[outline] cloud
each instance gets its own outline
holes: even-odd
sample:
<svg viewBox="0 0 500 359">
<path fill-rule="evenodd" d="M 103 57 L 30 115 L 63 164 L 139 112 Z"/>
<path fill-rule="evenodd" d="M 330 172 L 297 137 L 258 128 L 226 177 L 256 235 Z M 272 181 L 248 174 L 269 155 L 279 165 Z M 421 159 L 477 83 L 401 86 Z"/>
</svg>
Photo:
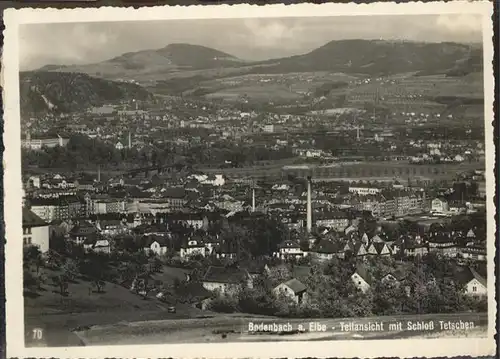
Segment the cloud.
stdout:
<svg viewBox="0 0 500 359">
<path fill-rule="evenodd" d="M 102 48 L 106 48 L 112 44 L 116 37 L 113 33 L 102 31 L 95 29 L 89 23 L 78 23 L 69 25 L 65 24 L 54 24 L 32 25 L 21 27 L 20 36 L 20 57 L 21 65 L 28 66 L 34 63 L 39 63 L 41 59 L 58 63 L 77 63 L 86 62 L 89 58 L 100 52 Z"/>
<path fill-rule="evenodd" d="M 235 19 L 143 21 L 88 23 L 69 23 L 24 25 L 20 27 L 20 65 L 22 69 L 33 69 L 48 64 L 79 64 L 103 61 L 124 53 L 149 49 L 161 48 L 173 42 L 182 42 L 212 47 L 245 59 L 260 60 L 302 54 L 333 40 L 344 39 L 405 39 L 419 41 L 452 41 L 465 42 L 481 40 L 481 17 L 474 15 L 401 15 L 317 17 L 286 18 Z"/>
<path fill-rule="evenodd" d="M 481 16 L 477 15 L 469 14 L 462 14 L 458 15 L 440 15 L 437 17 L 436 24 L 440 29 L 449 33 L 449 34 L 464 35 L 476 35 L 482 31 L 482 20 Z"/>
<path fill-rule="evenodd" d="M 262 47 L 287 46 L 294 45 L 294 39 L 296 43 L 302 36 L 302 32 L 303 28 L 293 23 L 276 19 L 267 20 L 253 19 L 245 19 L 243 22 L 246 32 L 250 35 L 250 40 L 255 44 Z"/>
</svg>

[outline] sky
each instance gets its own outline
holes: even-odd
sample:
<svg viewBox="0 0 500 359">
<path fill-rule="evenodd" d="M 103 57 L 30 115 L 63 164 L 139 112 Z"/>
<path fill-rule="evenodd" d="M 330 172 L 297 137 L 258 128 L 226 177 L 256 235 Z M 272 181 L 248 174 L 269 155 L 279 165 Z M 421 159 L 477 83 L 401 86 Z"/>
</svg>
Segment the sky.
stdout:
<svg viewBox="0 0 500 359">
<path fill-rule="evenodd" d="M 437 42 L 448 41 L 469 43 L 482 41 L 481 18 L 475 15 L 396 15 L 386 16 L 357 16 L 281 18 L 185 20 L 146 21 L 124 22 L 63 23 L 22 25 L 20 29 L 20 70 L 36 69 L 48 64 L 62 65 L 85 64 L 107 60 L 127 52 L 161 48 L 171 43 L 186 43 L 210 47 L 247 60 L 262 60 L 306 53 L 333 40 L 346 39 L 402 39 L 412 41 Z"/>
</svg>

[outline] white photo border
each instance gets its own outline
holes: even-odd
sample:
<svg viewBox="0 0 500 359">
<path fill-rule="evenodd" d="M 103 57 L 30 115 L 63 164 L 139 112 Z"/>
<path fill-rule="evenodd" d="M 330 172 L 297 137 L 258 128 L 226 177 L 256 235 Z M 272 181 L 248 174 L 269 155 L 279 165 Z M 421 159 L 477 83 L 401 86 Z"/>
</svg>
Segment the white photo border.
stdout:
<svg viewBox="0 0 500 359">
<path fill-rule="evenodd" d="M 267 5 L 205 5 L 144 7 L 139 9 L 110 7 L 66 9 L 7 9 L 4 13 L 4 46 L 2 60 L 2 77 L 4 112 L 4 168 L 5 268 L 7 357 L 24 357 L 96 358 L 117 357 L 126 358 L 145 357 L 204 358 L 228 358 L 249 357 L 260 358 L 283 357 L 427 357 L 468 355 L 473 356 L 494 355 L 496 307 L 495 292 L 495 255 L 496 209 L 494 201 L 495 187 L 494 167 L 495 163 L 493 135 L 494 102 L 493 49 L 493 3 L 486 1 L 471 2 L 459 1 L 446 2 L 412 3 L 327 4 Z M 282 342 L 145 345 L 70 347 L 26 348 L 24 342 L 24 309 L 22 277 L 22 242 L 18 239 L 22 237 L 21 199 L 22 195 L 21 166 L 21 145 L 19 95 L 19 24 L 86 22 L 143 21 L 178 19 L 303 17 L 398 15 L 477 14 L 483 17 L 484 76 L 484 104 L 486 156 L 487 219 L 488 297 L 488 314 L 489 322 L 487 338 L 420 339 L 370 340 L 369 345 L 360 342 L 344 341 Z"/>
</svg>

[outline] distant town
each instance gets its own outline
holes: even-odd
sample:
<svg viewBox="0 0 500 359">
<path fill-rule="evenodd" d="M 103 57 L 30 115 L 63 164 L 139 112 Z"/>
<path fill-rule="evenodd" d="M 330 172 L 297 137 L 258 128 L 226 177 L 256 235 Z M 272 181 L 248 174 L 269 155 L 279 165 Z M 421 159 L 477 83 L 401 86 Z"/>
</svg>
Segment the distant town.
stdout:
<svg viewBox="0 0 500 359">
<path fill-rule="evenodd" d="M 312 105 L 332 98 L 305 91 L 301 100 L 284 105 L 262 100 L 259 105 L 243 95 L 229 101 L 185 96 L 166 96 L 109 102 L 70 113 L 48 112 L 23 116 L 22 129 L 24 282 L 27 323 L 38 324 L 47 313 L 103 313 L 101 318 L 89 316 L 80 320 L 87 325 L 116 322 L 112 313 L 126 321 L 141 318 L 194 318 L 207 313 L 241 313 L 296 318 L 332 318 L 380 315 L 471 312 L 486 312 L 486 205 L 484 125 L 481 118 L 474 119 L 427 106 L 419 91 L 402 94 L 379 91 L 343 98 L 342 106 L 326 105 L 322 109 Z M 352 80 L 349 87 L 371 84 L 397 86 L 396 79 L 380 77 Z M 271 82 L 280 76 L 252 76 L 252 81 Z M 422 101 L 422 111 L 416 111 L 414 102 Z M 290 86 L 291 76 L 282 81 Z M 54 106 L 44 97 L 49 109 Z"/>
</svg>

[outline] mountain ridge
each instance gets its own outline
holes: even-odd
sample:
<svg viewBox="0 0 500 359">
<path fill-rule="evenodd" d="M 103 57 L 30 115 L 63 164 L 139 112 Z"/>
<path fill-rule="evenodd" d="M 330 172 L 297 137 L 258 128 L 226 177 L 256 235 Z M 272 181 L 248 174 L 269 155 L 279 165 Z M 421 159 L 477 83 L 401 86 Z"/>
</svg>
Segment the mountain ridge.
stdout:
<svg viewBox="0 0 500 359">
<path fill-rule="evenodd" d="M 141 77 L 141 75 L 155 74 L 165 77 L 177 75 L 181 72 L 211 70 L 219 68 L 244 69 L 253 73 L 252 67 L 258 67 L 258 73 L 300 72 L 315 71 L 332 71 L 373 75 L 386 75 L 405 72 L 421 72 L 425 74 L 445 74 L 455 68 L 455 75 L 472 72 L 482 66 L 482 48 L 474 45 L 451 42 L 432 43 L 400 40 L 378 40 L 346 39 L 344 40 L 333 40 L 307 53 L 280 58 L 258 61 L 245 61 L 235 56 L 206 46 L 183 43 L 173 43 L 159 49 L 128 52 L 105 61 L 86 65 L 75 65 L 44 68 L 49 71 L 80 72 L 94 76 L 112 79 Z"/>
</svg>

